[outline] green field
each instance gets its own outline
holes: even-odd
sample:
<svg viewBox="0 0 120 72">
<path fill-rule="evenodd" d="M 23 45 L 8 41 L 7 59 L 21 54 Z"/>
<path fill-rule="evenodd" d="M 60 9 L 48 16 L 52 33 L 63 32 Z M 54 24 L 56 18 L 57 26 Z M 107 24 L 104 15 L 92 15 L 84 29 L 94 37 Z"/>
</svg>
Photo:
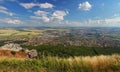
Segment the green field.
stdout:
<svg viewBox="0 0 120 72">
<path fill-rule="evenodd" d="M 48 28 L 41 29 L 33 28 L 17 28 L 19 29 L 15 28 L 3 28 L 5 29 L 0 29 L 0 38 L 23 38 L 34 37 L 40 35 L 44 34 L 43 33 L 43 32 L 48 31 L 56 30 L 59 31 L 69 31 L 66 29 L 62 29 Z"/>
<path fill-rule="evenodd" d="M 24 28 L 16 29 L 7 28 L 5 29 L 0 29 L 0 38 L 21 38 L 32 37 L 37 36 L 43 33 L 44 31 L 45 30 L 40 30 L 33 28 L 32 29 L 30 28 L 26 29 L 28 28 Z"/>
</svg>

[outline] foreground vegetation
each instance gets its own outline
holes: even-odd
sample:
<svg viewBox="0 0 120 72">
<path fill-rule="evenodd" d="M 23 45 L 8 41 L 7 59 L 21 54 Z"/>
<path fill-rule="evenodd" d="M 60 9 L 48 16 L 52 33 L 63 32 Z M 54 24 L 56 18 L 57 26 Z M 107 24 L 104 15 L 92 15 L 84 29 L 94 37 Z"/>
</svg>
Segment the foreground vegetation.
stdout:
<svg viewBox="0 0 120 72">
<path fill-rule="evenodd" d="M 91 56 L 81 57 L 82 56 L 78 57 L 65 58 L 51 57 L 46 57 L 39 60 L 40 59 L 21 59 L 11 58 L 13 59 L 4 58 L 0 59 L 0 72 L 120 72 L 120 55 L 115 55 L 107 56 L 102 55 L 98 56 L 94 56 L 90 57 Z"/>
</svg>

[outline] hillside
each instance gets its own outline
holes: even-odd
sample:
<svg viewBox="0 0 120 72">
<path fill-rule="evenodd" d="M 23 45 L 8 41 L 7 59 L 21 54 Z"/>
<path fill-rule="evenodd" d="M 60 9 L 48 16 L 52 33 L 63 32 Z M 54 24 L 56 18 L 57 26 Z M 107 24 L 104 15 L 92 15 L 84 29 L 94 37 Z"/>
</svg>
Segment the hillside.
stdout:
<svg viewBox="0 0 120 72">
<path fill-rule="evenodd" d="M 116 55 L 106 56 L 102 55 L 100 56 L 95 56 L 91 57 L 89 56 L 81 57 L 83 56 L 79 57 L 76 57 L 72 58 L 72 57 L 65 59 L 66 58 L 51 57 L 47 57 L 39 60 L 35 59 L 24 59 L 10 58 L 12 59 L 8 58 L 4 58 L 0 59 L 0 72 L 120 72 L 120 55 Z"/>
<path fill-rule="evenodd" d="M 0 50 L 0 58 L 8 57 L 11 58 L 27 58 L 27 53 L 20 51 L 17 52 L 9 50 Z"/>
<path fill-rule="evenodd" d="M 9 43 L 10 44 L 5 44 L 5 45 L 0 47 L 0 55 L 1 59 L 3 57 L 10 57 L 13 58 L 11 57 L 18 58 L 33 58 L 37 56 L 37 51 L 34 49 L 29 50 L 27 49 L 23 49 L 19 44 Z"/>
</svg>

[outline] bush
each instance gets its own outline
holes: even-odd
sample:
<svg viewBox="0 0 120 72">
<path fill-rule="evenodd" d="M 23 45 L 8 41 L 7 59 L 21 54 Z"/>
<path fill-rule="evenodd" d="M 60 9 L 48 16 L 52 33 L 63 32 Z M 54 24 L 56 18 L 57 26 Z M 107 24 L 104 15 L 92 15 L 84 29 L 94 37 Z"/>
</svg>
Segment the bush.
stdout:
<svg viewBox="0 0 120 72">
<path fill-rule="evenodd" d="M 24 48 L 28 48 L 29 50 L 34 49 L 36 49 L 38 53 L 38 57 L 40 57 L 44 55 L 45 56 L 54 56 L 52 57 L 56 56 L 66 58 L 73 56 L 71 57 L 78 56 L 89 56 L 104 55 L 119 54 L 120 54 L 120 48 L 116 48 L 102 47 L 98 47 L 94 48 L 96 47 L 91 47 L 77 46 L 70 46 L 56 45 L 43 45 L 33 46 L 29 45 L 31 46 L 21 46 Z"/>
<path fill-rule="evenodd" d="M 19 50 L 22 52 L 25 52 L 25 50 L 23 49 Z"/>
<path fill-rule="evenodd" d="M 16 55 L 16 52 L 15 51 L 11 51 L 12 56 L 13 55 Z"/>
</svg>

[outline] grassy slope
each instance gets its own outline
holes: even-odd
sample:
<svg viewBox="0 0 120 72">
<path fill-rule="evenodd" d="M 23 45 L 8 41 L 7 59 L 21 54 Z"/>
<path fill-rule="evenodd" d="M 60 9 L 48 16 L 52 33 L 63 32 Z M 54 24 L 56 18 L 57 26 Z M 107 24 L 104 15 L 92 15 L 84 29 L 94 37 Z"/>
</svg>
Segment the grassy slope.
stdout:
<svg viewBox="0 0 120 72">
<path fill-rule="evenodd" d="M 1 50 L 0 48 L 0 58 L 5 57 L 9 57 L 9 58 L 13 57 L 18 58 L 26 58 L 27 54 L 23 51 L 18 51 L 18 52 L 7 50 Z"/>
<path fill-rule="evenodd" d="M 91 56 L 83 57 L 77 57 L 64 59 L 64 58 L 47 57 L 39 60 L 35 59 L 10 59 L 6 58 L 4 59 L 0 59 L 0 72 L 120 72 L 120 55 L 116 55 L 106 56 L 100 55 L 102 56 L 97 56 L 89 57 Z"/>
</svg>

